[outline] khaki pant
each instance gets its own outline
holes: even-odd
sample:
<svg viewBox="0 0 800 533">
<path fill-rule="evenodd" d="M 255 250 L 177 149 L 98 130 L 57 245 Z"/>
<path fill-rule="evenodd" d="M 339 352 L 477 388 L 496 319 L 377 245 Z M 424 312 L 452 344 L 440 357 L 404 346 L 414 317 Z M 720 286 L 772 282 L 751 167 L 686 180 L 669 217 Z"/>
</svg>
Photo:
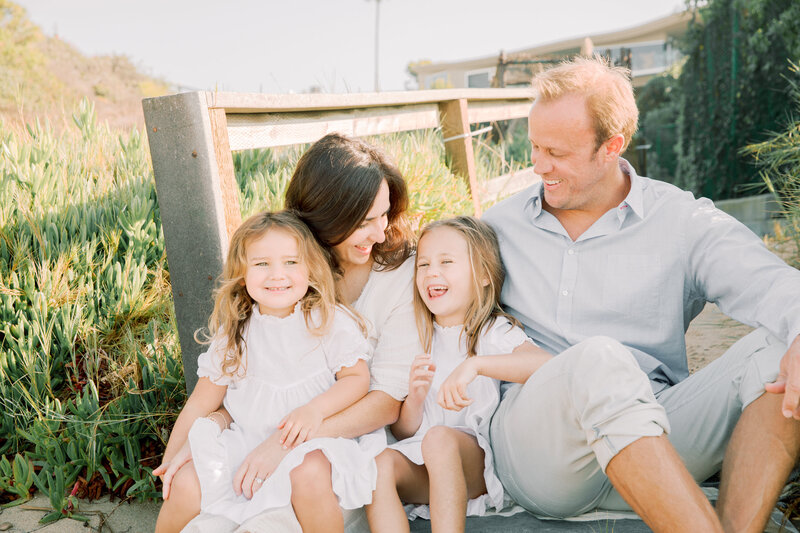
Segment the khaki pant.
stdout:
<svg viewBox="0 0 800 533">
<path fill-rule="evenodd" d="M 726 445 L 743 409 L 764 392 L 763 384 L 776 379 L 779 362 L 787 347 L 762 328 L 741 339 L 721 357 L 680 383 L 654 395 L 648 378 L 639 368 L 632 354 L 618 342 L 606 337 L 591 338 L 567 350 L 544 365 L 524 384 L 515 386 L 507 392 L 492 421 L 491 438 L 498 475 L 512 498 L 534 514 L 556 517 L 574 516 L 596 508 L 611 510 L 630 510 L 604 473 L 607 464 L 621 449 L 643 436 L 657 436 L 666 433 L 696 480 L 703 481 L 719 470 Z"/>
</svg>

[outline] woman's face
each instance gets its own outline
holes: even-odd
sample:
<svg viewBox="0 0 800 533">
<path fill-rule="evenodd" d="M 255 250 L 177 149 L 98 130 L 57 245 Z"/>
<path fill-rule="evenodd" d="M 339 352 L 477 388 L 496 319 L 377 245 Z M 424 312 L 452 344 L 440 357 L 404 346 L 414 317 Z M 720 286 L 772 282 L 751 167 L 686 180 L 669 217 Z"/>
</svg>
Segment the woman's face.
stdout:
<svg viewBox="0 0 800 533">
<path fill-rule="evenodd" d="M 351 266 L 363 265 L 371 261 L 371 253 L 374 245 L 384 242 L 386 229 L 388 224 L 388 212 L 390 208 L 390 194 L 387 182 L 383 180 L 371 207 L 365 218 L 355 231 L 342 242 L 333 248 L 342 267 L 346 270 Z"/>
</svg>

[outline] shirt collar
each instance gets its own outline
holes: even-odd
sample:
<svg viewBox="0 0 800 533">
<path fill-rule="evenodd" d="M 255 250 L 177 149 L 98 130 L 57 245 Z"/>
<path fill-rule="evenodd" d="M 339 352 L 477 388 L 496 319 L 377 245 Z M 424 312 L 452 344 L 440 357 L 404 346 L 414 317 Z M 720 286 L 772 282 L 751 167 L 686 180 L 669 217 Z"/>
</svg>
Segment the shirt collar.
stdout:
<svg viewBox="0 0 800 533">
<path fill-rule="evenodd" d="M 531 187 L 530 195 L 526 205 L 531 209 L 531 214 L 533 218 L 537 218 L 542 212 L 543 181 L 540 181 Z"/>
<path fill-rule="evenodd" d="M 644 219 L 643 190 L 645 184 L 641 178 L 637 175 L 635 170 L 629 162 L 623 158 L 619 158 L 619 163 L 620 169 L 630 178 L 630 189 L 626 197 L 618 206 L 618 211 L 620 214 L 620 220 L 624 219 L 625 213 L 628 209 L 632 210 L 640 219 Z"/>
<path fill-rule="evenodd" d="M 620 169 L 630 178 L 630 189 L 626 197 L 619 205 L 617 210 L 622 221 L 625 217 L 628 209 L 632 210 L 640 219 L 644 219 L 643 190 L 645 184 L 636 172 L 632 165 L 624 158 L 620 158 L 619 163 Z M 540 180 L 540 182 L 531 187 L 530 195 L 526 205 L 531 209 L 531 214 L 533 218 L 537 218 L 542 212 L 542 206 L 543 184 Z"/>
</svg>

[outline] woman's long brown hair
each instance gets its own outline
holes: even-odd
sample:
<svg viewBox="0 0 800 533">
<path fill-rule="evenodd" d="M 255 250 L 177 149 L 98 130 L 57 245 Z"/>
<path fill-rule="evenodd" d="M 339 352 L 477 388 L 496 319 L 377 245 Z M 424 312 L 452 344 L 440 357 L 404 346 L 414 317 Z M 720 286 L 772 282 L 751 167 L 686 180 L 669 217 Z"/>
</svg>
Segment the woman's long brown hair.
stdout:
<svg viewBox="0 0 800 533">
<path fill-rule="evenodd" d="M 414 239 L 406 213 L 409 201 L 405 182 L 396 165 L 379 149 L 361 140 L 334 133 L 325 136 L 310 147 L 301 157 L 286 190 L 285 205 L 287 209 L 292 209 L 310 228 L 327 253 L 332 266 L 339 275 L 343 272 L 332 248 L 348 238 L 364 220 L 376 197 L 382 182 L 387 182 L 390 195 L 390 207 L 385 242 L 373 245 L 372 257 L 380 269 L 389 270 L 399 267 L 413 252 Z"/>
</svg>

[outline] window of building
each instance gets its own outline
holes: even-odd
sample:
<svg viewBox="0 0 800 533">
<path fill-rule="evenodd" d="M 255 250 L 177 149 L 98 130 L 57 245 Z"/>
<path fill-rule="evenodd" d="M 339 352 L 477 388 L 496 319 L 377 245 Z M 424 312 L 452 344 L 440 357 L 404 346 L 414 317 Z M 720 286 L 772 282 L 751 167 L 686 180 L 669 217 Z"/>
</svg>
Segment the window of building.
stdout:
<svg viewBox="0 0 800 533">
<path fill-rule="evenodd" d="M 487 88 L 491 87 L 491 78 L 494 74 L 494 69 L 480 69 L 482 70 L 471 71 L 466 73 L 466 86 L 469 88 Z"/>
<path fill-rule="evenodd" d="M 672 47 L 671 43 L 662 41 L 652 41 L 650 42 L 613 45 L 606 47 L 598 47 L 597 52 L 602 55 L 611 59 L 614 64 L 631 68 L 633 76 L 642 76 L 662 72 L 680 58 L 680 53 Z"/>
</svg>

